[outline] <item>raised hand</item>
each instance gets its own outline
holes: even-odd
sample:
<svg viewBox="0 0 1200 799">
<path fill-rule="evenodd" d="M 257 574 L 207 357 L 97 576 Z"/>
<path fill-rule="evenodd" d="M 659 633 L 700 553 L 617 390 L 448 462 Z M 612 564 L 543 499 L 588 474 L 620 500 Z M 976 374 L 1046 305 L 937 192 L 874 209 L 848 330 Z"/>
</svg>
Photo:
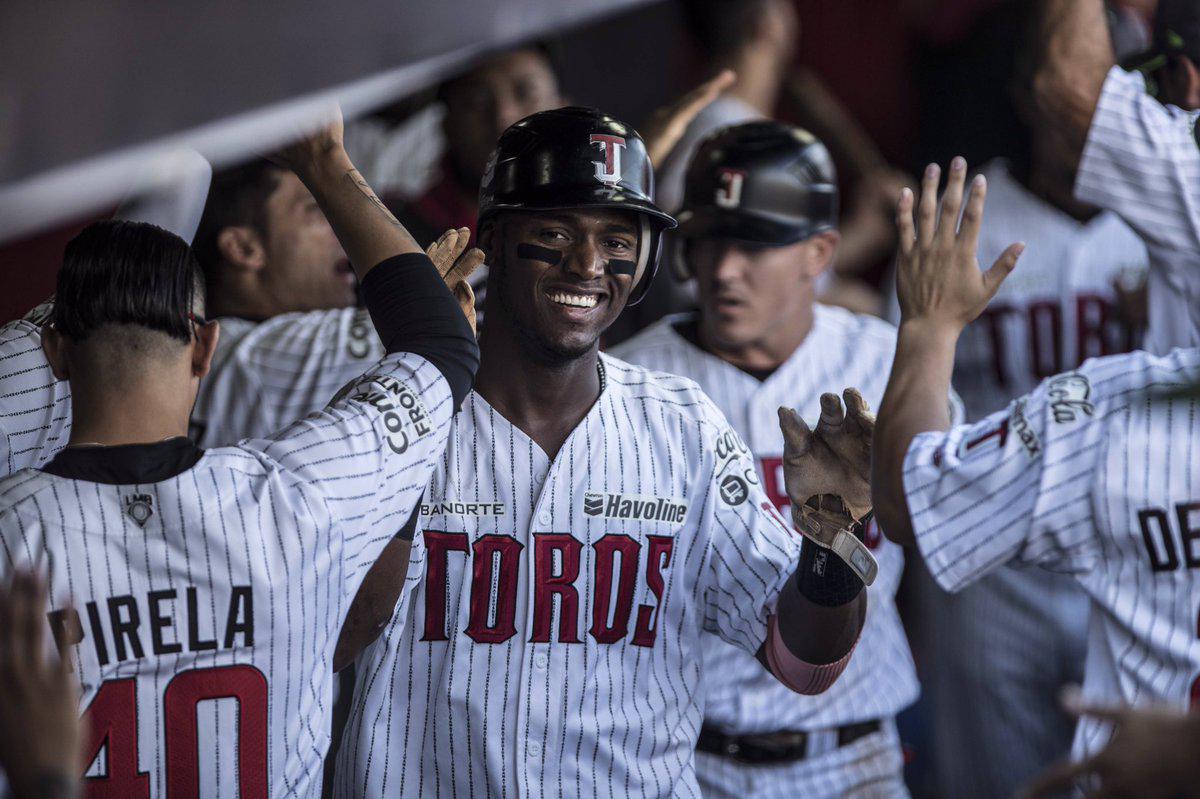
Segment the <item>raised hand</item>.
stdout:
<svg viewBox="0 0 1200 799">
<path fill-rule="evenodd" d="M 471 234 L 469 228 L 449 229 L 427 248 L 426 252 L 442 277 L 455 296 L 473 331 L 476 331 L 475 295 L 467 278 L 484 262 L 485 254 L 478 248 L 467 249 Z"/>
<path fill-rule="evenodd" d="M 338 153 L 343 150 L 343 137 L 344 127 L 340 108 L 333 106 L 324 114 L 322 118 L 307 129 L 296 129 L 296 137 L 293 142 L 268 156 L 271 161 L 279 166 L 293 171 L 301 175 L 332 153 Z"/>
<path fill-rule="evenodd" d="M 1074 717 L 1089 716 L 1115 725 L 1114 735 L 1105 748 L 1093 755 L 1080 761 L 1061 763 L 1047 769 L 1028 785 L 1022 795 L 1027 798 L 1069 795 L 1078 787 L 1084 796 L 1135 797 L 1142 799 L 1192 799 L 1200 796 L 1200 783 L 1195 778 L 1195 765 L 1200 749 L 1200 715 L 1170 710 L 1103 707 L 1083 703 L 1076 692 L 1070 692 L 1063 699 L 1064 709 Z"/>
<path fill-rule="evenodd" d="M 899 242 L 897 288 L 903 323 L 915 322 L 957 334 L 982 312 L 1013 268 L 1024 247 L 1020 242 L 1010 245 L 987 271 L 981 271 L 977 258 L 977 243 L 982 220 L 986 193 L 986 180 L 980 174 L 972 181 L 964 211 L 963 194 L 967 165 L 960 156 L 952 160 L 948 180 L 939 211 L 937 196 L 940 169 L 934 164 L 928 165 L 922 181 L 921 195 L 918 202 L 908 188 L 902 190 L 897 207 Z M 914 201 L 916 205 L 916 223 L 913 217 Z"/>
<path fill-rule="evenodd" d="M 0 590 L 0 764 L 17 798 L 73 796 L 80 756 L 80 727 L 77 689 L 66 660 L 57 654 L 50 655 L 46 642 L 46 587 L 43 580 L 30 573 L 16 572 Z"/>
<path fill-rule="evenodd" d="M 874 416 L 857 390 L 848 387 L 843 393 L 845 409 L 836 395 L 827 392 L 821 396 L 821 415 L 815 430 L 811 430 L 799 415 L 790 408 L 779 408 L 780 423 L 785 442 L 783 461 L 785 487 L 792 505 L 793 525 L 820 545 L 835 549 L 870 585 L 875 569 L 873 559 L 857 537 L 853 542 L 855 527 L 866 519 L 871 510 L 870 466 Z"/>
<path fill-rule="evenodd" d="M 733 71 L 726 69 L 673 102 L 656 110 L 641 130 L 652 165 L 659 167 L 682 137 L 697 114 L 734 83 L 736 76 Z"/>
</svg>

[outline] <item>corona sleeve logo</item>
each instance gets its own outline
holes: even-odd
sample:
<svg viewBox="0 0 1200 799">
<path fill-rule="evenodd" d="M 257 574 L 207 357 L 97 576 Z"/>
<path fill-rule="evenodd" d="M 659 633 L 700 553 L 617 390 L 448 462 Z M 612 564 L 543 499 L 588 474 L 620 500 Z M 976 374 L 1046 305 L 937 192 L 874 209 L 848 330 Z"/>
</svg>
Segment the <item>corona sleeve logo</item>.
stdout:
<svg viewBox="0 0 1200 799">
<path fill-rule="evenodd" d="M 603 153 L 603 160 L 593 161 L 596 179 L 606 186 L 615 186 L 622 179 L 622 152 L 626 146 L 626 138 L 618 136 L 605 134 L 590 134 L 589 144 L 596 145 Z"/>
<path fill-rule="evenodd" d="M 741 204 L 742 190 L 746 173 L 744 171 L 727 168 L 719 168 L 717 175 L 717 185 L 714 195 L 714 203 L 721 208 L 731 209 L 736 208 Z"/>
</svg>

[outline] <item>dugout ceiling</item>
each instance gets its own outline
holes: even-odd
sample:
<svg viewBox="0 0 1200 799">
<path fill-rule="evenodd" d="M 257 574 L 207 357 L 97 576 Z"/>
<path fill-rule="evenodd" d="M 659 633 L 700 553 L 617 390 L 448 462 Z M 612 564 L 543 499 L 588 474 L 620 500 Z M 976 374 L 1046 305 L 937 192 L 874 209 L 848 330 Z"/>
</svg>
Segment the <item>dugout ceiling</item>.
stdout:
<svg viewBox="0 0 1200 799">
<path fill-rule="evenodd" d="M 186 145 L 198 150 L 217 166 L 278 146 L 332 99 L 351 116 L 432 84 L 480 53 L 653 2 L 649 0 L 343 0 L 339 2 L 272 0 L 3 0 L 0 4 L 0 240 L 24 234 L 117 201 L 138 174 Z"/>
</svg>

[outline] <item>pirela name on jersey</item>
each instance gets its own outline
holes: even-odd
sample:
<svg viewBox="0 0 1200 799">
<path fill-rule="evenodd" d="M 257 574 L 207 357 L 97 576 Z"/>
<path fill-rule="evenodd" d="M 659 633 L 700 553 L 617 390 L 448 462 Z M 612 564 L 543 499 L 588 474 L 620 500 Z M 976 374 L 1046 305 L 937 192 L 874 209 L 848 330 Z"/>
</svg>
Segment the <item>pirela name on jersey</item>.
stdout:
<svg viewBox="0 0 1200 799">
<path fill-rule="evenodd" d="M 413 439 L 419 439 L 433 431 L 429 415 L 419 396 L 403 381 L 390 376 L 376 376 L 355 386 L 352 393 L 352 399 L 371 405 L 382 413 L 381 422 L 385 428 L 384 437 L 392 451 L 397 454 L 405 453 Z"/>
<path fill-rule="evenodd" d="M 191 585 L 181 592 L 174 588 L 152 591 L 146 594 L 115 596 L 84 602 L 82 615 L 74 608 L 56 610 L 47 615 L 60 647 L 90 643 L 100 666 L 153 656 L 254 646 L 253 592 L 249 585 L 233 586 L 228 597 L 213 597 Z"/>
<path fill-rule="evenodd" d="M 583 499 L 583 511 L 586 515 L 638 521 L 656 521 L 671 524 L 682 524 L 686 517 L 688 505 L 683 499 L 626 494 L 595 492 L 585 492 Z"/>
</svg>

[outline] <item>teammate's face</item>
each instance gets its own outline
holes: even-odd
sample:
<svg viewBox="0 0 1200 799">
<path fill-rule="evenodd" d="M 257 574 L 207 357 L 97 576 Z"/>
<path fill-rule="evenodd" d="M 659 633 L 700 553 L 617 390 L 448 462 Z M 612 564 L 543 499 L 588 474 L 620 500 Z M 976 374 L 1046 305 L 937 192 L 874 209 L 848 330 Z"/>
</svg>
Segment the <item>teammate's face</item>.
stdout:
<svg viewBox="0 0 1200 799">
<path fill-rule="evenodd" d="M 610 260 L 633 262 L 637 260 L 638 227 L 634 214 L 609 210 L 571 210 L 547 212 L 507 214 L 480 239 L 486 249 L 501 248 L 489 296 L 498 296 L 499 310 L 510 319 L 516 329 L 548 357 L 567 360 L 581 356 L 595 347 L 602 333 L 613 323 L 625 305 L 632 288 L 632 275 L 610 268 Z"/>
<path fill-rule="evenodd" d="M 718 239 L 692 239 L 687 245 L 688 262 L 695 277 L 701 302 L 701 314 L 708 340 L 721 347 L 733 350 L 768 343 L 779 332 L 788 332 L 796 320 L 808 317 L 800 312 L 814 300 L 813 281 L 830 263 L 837 238 L 837 233 L 825 233 L 794 244 L 780 247 L 760 247 Z"/>
<path fill-rule="evenodd" d="M 278 185 L 267 201 L 265 210 L 266 228 L 263 242 L 264 262 L 258 282 L 266 303 L 278 313 L 347 307 L 356 302 L 356 280 L 353 270 L 332 229 L 309 191 L 293 173 L 281 171 Z"/>
<path fill-rule="evenodd" d="M 560 106 L 562 102 L 557 79 L 544 55 L 536 50 L 520 50 L 498 56 L 450 85 L 446 93 L 447 114 L 444 123 L 449 152 L 461 177 L 474 188 L 482 177 L 487 160 L 501 133 L 514 123 L 531 114 Z"/>
</svg>

